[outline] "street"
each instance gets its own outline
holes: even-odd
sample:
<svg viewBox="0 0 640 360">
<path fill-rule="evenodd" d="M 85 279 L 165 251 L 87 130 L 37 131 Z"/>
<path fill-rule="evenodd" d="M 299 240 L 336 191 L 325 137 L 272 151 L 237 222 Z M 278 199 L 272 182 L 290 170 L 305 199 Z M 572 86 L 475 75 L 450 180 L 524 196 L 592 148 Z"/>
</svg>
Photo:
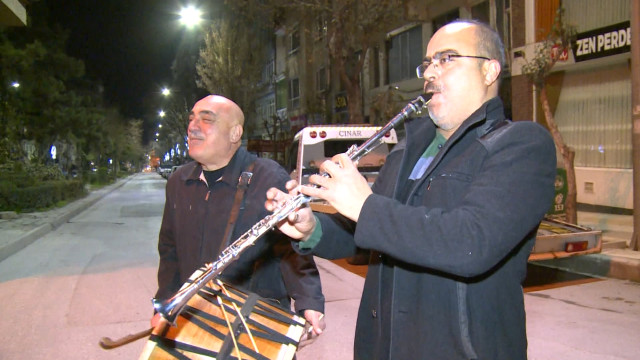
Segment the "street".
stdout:
<svg viewBox="0 0 640 360">
<path fill-rule="evenodd" d="M 0 345 L 0 359 L 137 359 L 145 344 L 145 339 L 111 350 L 101 349 L 97 344 L 102 337 L 119 338 L 148 328 L 152 310 L 150 301 L 156 289 L 157 239 L 162 213 L 166 180 L 155 173 L 141 173 L 62 226 L 0 263 L 0 315 L 2 319 L 0 326 L 4 341 Z M 574 359 L 594 360 L 615 359 L 636 359 L 640 351 L 637 335 L 640 318 L 640 283 L 610 279 L 588 282 L 573 282 L 566 286 L 530 291 L 525 294 L 530 360 Z M 326 312 L 327 329 L 321 337 L 298 351 L 297 360 L 348 360 L 352 358 L 351 349 L 356 314 L 363 278 L 327 260 L 318 259 L 327 303 Z"/>
</svg>

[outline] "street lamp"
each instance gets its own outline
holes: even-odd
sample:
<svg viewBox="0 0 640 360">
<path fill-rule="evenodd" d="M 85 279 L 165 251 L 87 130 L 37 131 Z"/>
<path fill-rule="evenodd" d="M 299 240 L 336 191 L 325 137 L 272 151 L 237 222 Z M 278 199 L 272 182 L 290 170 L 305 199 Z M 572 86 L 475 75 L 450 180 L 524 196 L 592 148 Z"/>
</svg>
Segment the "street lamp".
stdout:
<svg viewBox="0 0 640 360">
<path fill-rule="evenodd" d="M 15 88 L 19 88 L 20 87 L 20 83 L 16 81 L 15 81 L 11 83 L 11 86 Z"/>
<path fill-rule="evenodd" d="M 180 12 L 180 22 L 188 28 L 192 28 L 199 24 L 202 20 L 201 16 L 202 14 L 200 10 L 196 8 L 192 5 L 183 8 Z"/>
<path fill-rule="evenodd" d="M 162 110 L 161 109 L 158 113 L 158 115 L 161 117 L 163 117 L 167 114 Z"/>
<path fill-rule="evenodd" d="M 162 95 L 166 96 L 165 97 L 170 95 L 171 93 L 170 89 L 166 87 L 164 87 L 161 91 Z"/>
</svg>

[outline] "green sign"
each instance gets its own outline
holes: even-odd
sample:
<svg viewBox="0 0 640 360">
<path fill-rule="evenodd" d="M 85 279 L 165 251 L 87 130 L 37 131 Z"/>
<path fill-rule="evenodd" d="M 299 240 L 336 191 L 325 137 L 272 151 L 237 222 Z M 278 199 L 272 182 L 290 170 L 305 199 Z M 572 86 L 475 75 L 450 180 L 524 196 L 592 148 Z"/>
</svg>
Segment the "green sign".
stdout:
<svg viewBox="0 0 640 360">
<path fill-rule="evenodd" d="M 548 212 L 548 215 L 561 215 L 565 214 L 565 203 L 568 191 L 567 182 L 567 177 L 566 170 L 562 168 L 557 168 L 556 177 L 554 187 L 555 189 L 555 193 L 552 205 Z"/>
</svg>

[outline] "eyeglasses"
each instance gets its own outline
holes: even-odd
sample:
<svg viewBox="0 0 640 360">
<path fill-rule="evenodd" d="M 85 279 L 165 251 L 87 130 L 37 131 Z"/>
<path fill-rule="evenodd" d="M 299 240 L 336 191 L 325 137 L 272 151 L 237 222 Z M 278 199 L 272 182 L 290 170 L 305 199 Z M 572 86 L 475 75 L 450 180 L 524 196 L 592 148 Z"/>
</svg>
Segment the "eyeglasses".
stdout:
<svg viewBox="0 0 640 360">
<path fill-rule="evenodd" d="M 433 58 L 427 57 L 424 58 L 423 63 L 417 66 L 416 71 L 417 77 L 422 79 L 426 70 L 427 70 L 430 65 L 435 64 L 436 67 L 443 69 L 450 65 L 454 58 L 473 58 L 485 60 L 491 60 L 490 58 L 482 56 L 464 55 L 455 54 L 451 53 L 445 53 L 441 54 L 436 54 Z"/>
</svg>

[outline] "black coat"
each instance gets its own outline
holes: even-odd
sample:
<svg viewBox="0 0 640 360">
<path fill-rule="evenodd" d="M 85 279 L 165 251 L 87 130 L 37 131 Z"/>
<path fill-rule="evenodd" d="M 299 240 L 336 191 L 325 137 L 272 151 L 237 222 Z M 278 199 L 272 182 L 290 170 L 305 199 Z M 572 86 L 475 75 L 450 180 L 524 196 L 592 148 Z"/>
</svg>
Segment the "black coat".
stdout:
<svg viewBox="0 0 640 360">
<path fill-rule="evenodd" d="M 171 175 L 166 185 L 166 200 L 159 238 L 158 248 L 160 256 L 157 299 L 165 299 L 171 297 L 199 267 L 208 262 L 215 261 L 220 253 L 228 244 L 222 245 L 240 174 L 254 161 L 253 177 L 245 194 L 245 202 L 236 221 L 235 229 L 230 241 L 234 241 L 270 213 L 265 210 L 266 191 L 273 186 L 283 190 L 286 182 L 290 178 L 284 169 L 272 160 L 257 157 L 240 148 L 225 169 L 222 178 L 209 187 L 202 175 L 202 167 L 195 162 L 184 165 Z M 268 231 L 224 270 L 220 277 L 224 282 L 238 286 L 268 299 L 278 300 L 287 309 L 291 298 L 295 299 L 295 310 L 311 309 L 324 312 L 324 300 L 318 271 L 312 257 L 299 255 L 293 251 L 290 240 L 278 231 Z"/>
<path fill-rule="evenodd" d="M 428 118 L 410 120 L 406 125 L 407 142 L 398 144 L 389 156 L 373 188 L 374 193 L 364 202 L 357 226 L 335 216 L 319 215 L 324 236 L 313 251 L 317 255 L 331 258 L 349 256 L 357 246 L 373 250 L 359 310 L 354 351 L 356 359 L 525 359 L 527 352 L 525 313 L 521 283 L 525 279 L 528 256 L 534 243 L 537 228 L 553 199 L 556 161 L 554 144 L 547 130 L 532 122 L 511 122 L 504 119 L 502 102 L 495 97 L 470 116 L 448 140 L 420 179 L 412 182 L 408 177 L 415 163 L 435 136 L 435 126 Z"/>
</svg>

